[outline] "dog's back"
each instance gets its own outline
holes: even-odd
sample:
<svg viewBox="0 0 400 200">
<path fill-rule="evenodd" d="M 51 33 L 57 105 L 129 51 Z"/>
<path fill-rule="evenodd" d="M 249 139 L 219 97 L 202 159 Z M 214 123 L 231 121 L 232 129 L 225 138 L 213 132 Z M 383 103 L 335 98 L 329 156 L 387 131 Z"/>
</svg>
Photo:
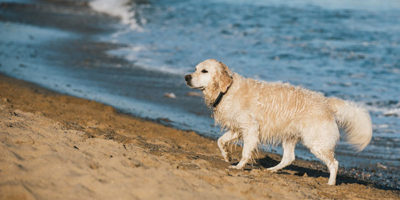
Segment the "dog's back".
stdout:
<svg viewBox="0 0 400 200">
<path fill-rule="evenodd" d="M 329 106 L 327 98 L 320 93 L 311 91 L 300 87 L 296 87 L 286 83 L 271 83 L 263 82 L 251 79 L 247 79 L 235 74 L 232 87 L 227 96 L 224 103 L 218 111 L 215 116 L 218 122 L 231 129 L 241 128 L 235 126 L 242 126 L 247 123 L 248 118 L 256 120 L 259 126 L 259 136 L 261 141 L 267 143 L 278 143 L 287 138 L 296 137 L 301 138 L 302 130 L 307 126 L 313 124 L 319 124 L 324 121 L 329 121 L 334 122 L 334 112 Z M 231 124 L 231 120 L 238 121 Z"/>
</svg>

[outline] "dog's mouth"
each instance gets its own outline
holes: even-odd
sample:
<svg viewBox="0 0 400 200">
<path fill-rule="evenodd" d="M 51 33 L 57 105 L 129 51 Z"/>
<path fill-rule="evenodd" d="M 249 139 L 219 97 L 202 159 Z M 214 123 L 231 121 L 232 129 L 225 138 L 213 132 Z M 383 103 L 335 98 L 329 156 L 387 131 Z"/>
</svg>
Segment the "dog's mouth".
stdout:
<svg viewBox="0 0 400 200">
<path fill-rule="evenodd" d="M 198 89 L 202 91 L 205 90 L 205 87 L 195 87 L 191 85 L 187 84 L 193 89 Z"/>
<path fill-rule="evenodd" d="M 198 89 L 202 91 L 205 90 L 205 87 L 191 87 L 194 89 Z"/>
<path fill-rule="evenodd" d="M 202 86 L 200 87 L 194 87 L 191 83 L 190 81 L 186 81 L 186 83 L 190 88 L 194 89 L 198 89 L 202 91 L 206 88 Z"/>
<path fill-rule="evenodd" d="M 204 87 L 197 87 L 193 86 L 190 80 L 187 80 L 186 83 L 189 87 L 193 89 L 197 89 L 204 90 Z"/>
</svg>

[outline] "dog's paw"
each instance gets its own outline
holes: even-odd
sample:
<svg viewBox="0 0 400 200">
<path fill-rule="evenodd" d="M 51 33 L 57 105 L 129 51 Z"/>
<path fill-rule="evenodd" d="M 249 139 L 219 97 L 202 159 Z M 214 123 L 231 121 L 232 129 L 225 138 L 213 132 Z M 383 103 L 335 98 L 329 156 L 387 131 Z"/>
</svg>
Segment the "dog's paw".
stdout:
<svg viewBox="0 0 400 200">
<path fill-rule="evenodd" d="M 236 165 L 232 165 L 228 167 L 231 169 L 238 169 L 238 170 L 243 168 L 243 167 Z"/>
<path fill-rule="evenodd" d="M 228 152 L 224 151 L 221 151 L 222 156 L 224 160 L 224 161 L 229 162 L 231 161 L 231 158 Z"/>
<path fill-rule="evenodd" d="M 273 167 L 269 167 L 271 168 L 267 168 L 267 170 L 273 173 L 277 172 L 279 170 Z"/>
</svg>

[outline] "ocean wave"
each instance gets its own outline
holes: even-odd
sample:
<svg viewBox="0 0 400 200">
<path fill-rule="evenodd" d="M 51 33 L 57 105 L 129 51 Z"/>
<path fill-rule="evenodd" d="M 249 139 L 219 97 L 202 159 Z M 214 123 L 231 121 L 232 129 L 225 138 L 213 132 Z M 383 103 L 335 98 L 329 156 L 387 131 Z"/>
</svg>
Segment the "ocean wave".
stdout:
<svg viewBox="0 0 400 200">
<path fill-rule="evenodd" d="M 89 3 L 89 5 L 93 10 L 110 15 L 111 16 L 118 17 L 120 18 L 122 23 L 128 25 L 132 30 L 136 30 L 138 31 L 142 30 L 142 28 L 137 21 L 135 17 L 136 17 L 136 13 L 133 8 L 134 3 L 129 0 L 94 0 Z"/>
<path fill-rule="evenodd" d="M 174 75 L 178 75 L 182 76 L 187 73 L 189 69 L 184 67 L 172 66 L 165 64 L 162 60 L 158 60 L 153 58 L 149 58 L 146 52 L 148 52 L 150 48 L 143 45 L 131 45 L 128 47 L 126 47 L 112 50 L 107 52 L 108 54 L 119 57 L 123 58 L 128 61 L 132 63 L 134 63 L 135 66 L 146 70 L 155 71 L 161 72 Z M 145 52 L 145 54 L 141 53 Z"/>
</svg>

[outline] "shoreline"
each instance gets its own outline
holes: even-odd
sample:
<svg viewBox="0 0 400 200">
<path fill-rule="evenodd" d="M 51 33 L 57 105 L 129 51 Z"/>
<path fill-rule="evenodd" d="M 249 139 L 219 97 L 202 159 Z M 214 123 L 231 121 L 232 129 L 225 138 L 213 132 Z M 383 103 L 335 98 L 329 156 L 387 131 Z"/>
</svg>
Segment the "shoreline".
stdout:
<svg viewBox="0 0 400 200">
<path fill-rule="evenodd" d="M 264 169 L 278 163 L 280 155 L 269 153 L 262 153 L 253 165 L 248 167 L 243 171 L 226 170 L 229 164 L 222 161 L 215 141 L 201 136 L 192 131 L 182 131 L 156 123 L 172 126 L 171 121 L 165 117 L 150 121 L 125 114 L 110 106 L 92 101 L 69 96 L 53 92 L 62 85 L 50 86 L 48 90 L 34 84 L 0 75 L 2 87 L 0 91 L 1 103 L 4 107 L 2 113 L 16 113 L 16 118 L 20 112 L 22 116 L 33 114 L 33 118 L 41 118 L 45 121 L 50 120 L 55 122 L 56 126 L 55 130 L 63 129 L 79 134 L 75 139 L 92 140 L 110 141 L 118 149 L 122 146 L 125 151 L 128 144 L 133 148 L 140 147 L 144 152 L 143 157 L 150 156 L 155 159 L 163 159 L 161 165 L 168 168 L 169 172 L 177 173 L 185 178 L 174 181 L 183 181 L 188 178 L 180 173 L 204 173 L 212 177 L 217 175 L 216 182 L 226 187 L 225 178 L 233 176 L 232 180 L 235 184 L 241 176 L 241 180 L 234 191 L 242 191 L 241 188 L 250 188 L 256 192 L 257 197 L 268 197 L 263 189 L 270 186 L 271 182 L 277 181 L 277 186 L 267 190 L 278 196 L 269 197 L 281 198 L 285 197 L 287 191 L 279 189 L 283 187 L 288 190 L 298 187 L 300 191 L 289 191 L 291 197 L 314 198 L 352 198 L 344 192 L 352 192 L 367 198 L 379 197 L 369 194 L 373 192 L 392 198 L 399 198 L 398 189 L 388 187 L 377 180 L 373 181 L 368 177 L 372 175 L 360 169 L 351 172 L 341 168 L 338 177 L 339 188 L 343 193 L 335 195 L 334 189 L 327 188 L 322 184 L 326 182 L 327 174 L 325 167 L 318 162 L 301 160 L 297 159 L 295 163 L 278 174 L 267 173 Z M 105 51 L 115 48 L 117 44 L 106 43 L 93 39 L 102 34 L 106 34 L 117 20 L 102 16 L 95 15 L 77 27 L 73 25 L 83 17 L 78 15 L 86 11 L 87 4 L 76 13 L 73 8 L 82 6 L 69 1 L 57 2 L 45 1 L 41 4 L 48 4 L 55 9 L 54 13 L 46 13 L 38 7 L 11 5 L 19 13 L 34 13 L 38 12 L 42 15 L 27 21 L 22 15 L 9 21 L 17 23 L 21 20 L 25 23 L 41 27 L 58 29 L 80 34 L 79 38 L 56 40 L 40 45 L 33 51 L 44 51 L 43 57 L 40 52 L 35 54 L 33 60 L 40 58 L 47 58 L 46 51 L 63 49 L 62 53 L 54 54 L 50 58 L 71 66 L 89 69 L 100 65 L 125 64 L 131 67 L 137 67 L 118 58 L 105 55 Z M 175 101 L 165 98 L 160 98 L 174 86 L 153 88 L 157 95 L 152 94 L 151 100 L 162 105 L 173 106 L 191 101 L 197 97 L 184 97 L 185 90 L 180 91 L 179 97 L 186 98 Z M 32 70 L 28 58 L 27 61 L 22 54 L 17 56 L 15 63 L 9 62 L 2 62 L 0 67 L 6 68 L 10 64 L 18 65 L 13 70 Z M 151 76 L 156 84 L 163 85 L 166 78 L 152 72 L 141 70 L 135 76 Z M 71 9 L 52 20 L 44 20 L 46 24 L 39 24 L 43 17 L 54 15 L 60 5 Z M 226 190 L 222 198 L 228 198 L 230 192 L 238 197 L 243 194 L 245 198 L 250 198 L 249 193 L 241 194 Z M 65 25 L 60 26 L 56 22 L 72 15 L 74 19 Z M 201 100 L 197 98 L 194 105 L 202 106 L 201 115 L 208 115 Z M 201 179 L 207 186 L 202 189 L 217 185 L 213 181 Z M 248 185 L 253 182 L 263 186 L 262 189 Z M 90 148 L 97 149 L 97 145 L 83 143 Z M 13 174 L 2 174 L 11 179 L 18 171 Z M 316 189 L 316 191 L 302 190 L 303 187 Z M 91 159 L 98 163 L 99 154 Z M 55 147 L 54 141 L 48 141 L 48 145 Z M 240 147 L 234 153 L 238 159 Z M 83 148 L 72 144 L 74 150 Z M 146 100 L 146 93 L 138 99 Z M 163 181 L 166 177 L 157 177 L 158 181 Z M 88 160 L 73 161 L 83 164 Z M 131 162 L 121 158 L 121 163 Z M 191 181 L 201 184 L 195 179 L 190 179 L 189 184 Z M 69 60 L 73 56 L 79 56 L 79 58 Z M 106 74 L 110 70 L 101 68 Z M 321 194 L 324 190 L 328 190 L 328 194 Z M 106 27 L 101 28 L 104 24 L 98 25 L 105 21 Z M 64 45 L 71 42 L 75 44 L 70 46 Z M 89 70 L 83 72 L 83 76 L 88 74 Z M 140 78 L 132 83 L 142 82 Z M 6 17 L 0 22 L 8 22 Z M 188 186 L 188 191 L 196 189 Z M 303 192 L 311 196 L 301 196 Z M 27 127 L 33 126 L 37 128 L 34 124 L 28 124 Z M 81 173 L 91 174 L 90 170 Z M 295 182 L 286 183 L 285 179 Z M 117 72 L 123 74 L 123 68 Z M 168 188 L 173 192 L 177 188 Z M 6 127 L 13 129 L 6 124 L 2 124 Z M 149 185 L 150 189 L 157 184 Z M 110 170 L 101 172 L 108 174 Z M 121 169 L 117 164 L 114 168 Z M 112 180 L 114 176 L 106 177 Z M 35 36 L 33 40 L 40 40 Z M 38 180 L 32 184 L 39 184 Z M 197 195 L 203 194 L 199 190 Z M 21 154 L 28 153 L 22 150 Z M 137 162 L 130 165 L 136 166 Z M 21 62 L 29 64 L 17 64 Z M 149 161 L 148 165 L 153 166 Z M 28 121 L 33 120 L 28 117 Z"/>
<path fill-rule="evenodd" d="M 81 192 L 89 187 L 90 192 L 86 194 L 88 198 L 94 197 L 103 198 L 103 186 L 109 184 L 103 181 L 108 178 L 128 185 L 149 181 L 143 177 L 134 175 L 151 171 L 152 175 L 151 179 L 157 179 L 158 183 L 149 183 L 142 186 L 160 196 L 146 196 L 136 189 L 122 194 L 121 198 L 128 198 L 124 195 L 136 195 L 139 199 L 158 198 L 190 198 L 199 199 L 207 197 L 213 199 L 233 197 L 238 199 L 245 198 L 290 199 L 295 197 L 311 199 L 318 198 L 338 199 L 349 198 L 376 199 L 383 198 L 400 199 L 399 190 L 383 190 L 375 187 L 383 187 L 340 175 L 338 177 L 338 186 L 330 187 L 325 184 L 328 174 L 322 165 L 316 162 L 297 160 L 290 166 L 278 173 L 269 173 L 266 168 L 278 163 L 280 156 L 275 154 L 261 152 L 253 166 L 248 166 L 243 170 L 230 170 L 221 157 L 215 140 L 205 138 L 191 131 L 183 131 L 120 113 L 110 106 L 92 101 L 64 95 L 47 90 L 30 83 L 0 75 L 1 116 L 9 116 L 10 123 L 2 120 L 1 125 L 6 131 L 1 138 L 3 155 L 0 164 L 0 180 L 9 180 L 0 182 L 0 190 L 4 197 L 13 197 L 21 194 L 39 197 L 44 194 L 60 198 L 68 198 L 62 195 L 72 191 L 76 185 L 58 187 L 63 181 L 70 181 L 84 185 Z M 69 172 L 74 166 L 63 167 L 64 163 L 73 163 L 83 168 L 76 176 L 67 176 L 60 180 L 46 176 L 47 183 L 42 181 L 43 170 L 48 171 L 47 161 L 31 166 L 30 162 L 37 163 L 41 156 L 51 154 L 58 155 L 59 159 L 49 161 L 59 170 Z M 75 143 L 64 144 L 62 139 L 65 135 L 52 134 L 52 126 L 73 136 Z M 39 132 L 43 137 L 35 136 L 36 132 L 30 132 L 33 142 L 26 143 L 26 136 L 22 138 L 21 133 L 28 130 L 35 130 L 50 127 L 49 131 Z M 49 137 L 47 144 L 50 148 L 33 153 L 25 150 L 26 146 L 33 147 Z M 84 149 L 88 151 L 79 153 L 92 156 L 78 160 L 62 154 L 71 150 L 80 151 Z M 102 145 L 109 142 L 113 143 L 109 149 L 113 153 L 105 159 Z M 33 119 L 50 120 L 51 124 L 36 123 L 28 124 Z M 106 191 L 124 191 L 128 188 L 118 188 L 108 185 Z M 234 160 L 238 160 L 240 155 L 240 146 L 234 152 Z M 137 157 L 138 163 L 127 154 L 138 154 L 139 151 L 142 156 Z M 52 190 L 40 188 L 49 183 L 54 185 Z M 12 120 L 22 116 L 31 116 L 24 120 Z M 115 170 L 127 176 L 112 175 Z M 114 165 L 114 158 L 118 158 L 120 162 Z M 98 169 L 103 169 L 102 176 L 97 173 Z M 87 180 L 88 175 L 90 180 L 98 179 L 96 183 Z M 186 185 L 181 185 L 180 181 L 187 181 Z M 174 175 L 165 177 L 166 172 Z M 163 196 L 164 190 L 168 190 L 167 195 Z M 42 173 L 36 173 L 38 167 Z M 112 169 L 105 167 L 112 164 Z M 19 167 L 5 167 L 16 165 Z M 150 157 L 154 160 L 145 160 Z M 26 173 L 23 177 L 19 175 Z M 57 196 L 57 192 L 62 196 Z"/>
</svg>

